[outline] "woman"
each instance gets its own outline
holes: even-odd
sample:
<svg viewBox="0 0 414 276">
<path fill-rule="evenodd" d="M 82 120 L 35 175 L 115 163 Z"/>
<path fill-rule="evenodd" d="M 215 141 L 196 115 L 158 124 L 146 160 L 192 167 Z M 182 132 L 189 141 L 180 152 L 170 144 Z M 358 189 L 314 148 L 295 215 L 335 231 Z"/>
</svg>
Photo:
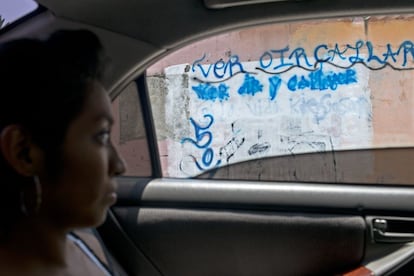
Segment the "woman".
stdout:
<svg viewBox="0 0 414 276">
<path fill-rule="evenodd" d="M 101 45 L 96 36 L 88 31 L 58 31 L 45 41 L 26 39 L 11 41 L 0 46 L 0 188 L 0 275 L 108 275 L 108 271 L 73 232 L 77 228 L 93 227 L 101 224 L 105 219 L 108 208 L 116 201 L 116 185 L 114 177 L 124 172 L 124 164 L 111 143 L 110 132 L 113 121 L 109 99 L 101 83 L 103 54 Z"/>
</svg>

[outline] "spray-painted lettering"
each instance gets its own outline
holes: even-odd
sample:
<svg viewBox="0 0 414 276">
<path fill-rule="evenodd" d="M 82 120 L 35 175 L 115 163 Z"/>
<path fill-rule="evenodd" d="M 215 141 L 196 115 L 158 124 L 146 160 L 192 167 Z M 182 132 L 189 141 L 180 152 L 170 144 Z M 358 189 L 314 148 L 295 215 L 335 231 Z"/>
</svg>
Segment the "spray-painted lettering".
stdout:
<svg viewBox="0 0 414 276">
<path fill-rule="evenodd" d="M 199 149 L 204 150 L 203 155 L 202 153 L 201 164 L 195 157 L 194 160 L 195 164 L 199 170 L 204 170 L 210 168 L 214 158 L 214 151 L 210 146 L 213 139 L 213 135 L 209 129 L 214 122 L 214 117 L 210 114 L 205 114 L 204 116 L 208 121 L 206 125 L 202 126 L 196 122 L 194 120 L 191 116 L 190 121 L 193 126 L 194 130 L 195 139 L 187 137 L 182 139 L 180 143 L 184 143 L 188 142 L 192 144 Z M 221 161 L 219 160 L 215 163 L 215 167 L 219 165 Z"/>
<path fill-rule="evenodd" d="M 228 100 L 229 98 L 228 86 L 224 84 L 221 84 L 217 87 L 208 83 L 202 83 L 196 86 L 192 86 L 193 91 L 197 94 L 198 98 L 202 100 L 208 100 L 215 101 L 217 98 L 221 103 L 221 101 Z"/>
<path fill-rule="evenodd" d="M 326 44 L 320 44 L 315 47 L 311 56 L 301 47 L 296 48 L 291 51 L 289 47 L 277 50 L 273 49 L 264 52 L 260 58 L 258 68 L 263 69 L 270 73 L 282 72 L 285 67 L 289 68 L 294 66 L 312 70 L 316 68 L 318 64 L 327 62 L 340 67 L 345 66 L 349 67 L 355 64 L 360 63 L 372 70 L 383 69 L 377 65 L 381 65 L 392 64 L 392 67 L 398 70 L 411 69 L 413 68 L 404 68 L 409 63 L 414 62 L 414 42 L 407 40 L 396 46 L 394 46 L 388 43 L 384 50 L 379 51 L 374 49 L 373 43 L 369 41 L 358 40 L 354 43 L 343 46 L 336 44 L 331 48 Z M 316 62 L 309 62 L 310 58 Z M 337 65 L 345 63 L 345 65 Z"/>
<path fill-rule="evenodd" d="M 224 78 L 231 77 L 236 73 L 245 72 L 242 64 L 239 59 L 238 55 L 233 55 L 229 57 L 227 61 L 221 59 L 211 64 L 204 64 L 206 56 L 205 53 L 201 58 L 193 62 L 192 67 L 192 73 L 196 73 L 200 72 L 204 78 L 208 78 L 212 72 L 215 78 L 220 79 Z"/>
<path fill-rule="evenodd" d="M 253 77 L 248 74 L 245 74 L 245 78 L 243 83 L 241 87 L 238 89 L 238 93 L 241 95 L 250 95 L 254 96 L 256 93 L 261 92 L 262 92 L 263 88 L 263 86 L 260 82 L 260 81 Z"/>
<path fill-rule="evenodd" d="M 325 72 L 321 69 L 310 73 L 306 76 L 302 75 L 295 75 L 289 79 L 287 85 L 289 90 L 293 92 L 297 90 L 302 90 L 306 89 L 315 90 L 320 90 L 320 91 L 329 89 L 335 91 L 339 85 L 346 85 L 357 82 L 356 71 L 353 69 L 348 69 L 343 72 Z"/>
</svg>

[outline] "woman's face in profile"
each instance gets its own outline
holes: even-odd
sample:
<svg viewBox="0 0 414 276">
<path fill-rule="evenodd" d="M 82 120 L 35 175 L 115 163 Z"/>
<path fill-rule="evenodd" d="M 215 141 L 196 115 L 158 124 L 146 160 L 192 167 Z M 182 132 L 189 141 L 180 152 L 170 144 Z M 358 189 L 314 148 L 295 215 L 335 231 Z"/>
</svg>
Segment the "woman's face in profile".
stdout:
<svg viewBox="0 0 414 276">
<path fill-rule="evenodd" d="M 85 227 L 98 225 L 104 221 L 108 209 L 116 200 L 116 183 L 114 177 L 124 172 L 125 168 L 123 162 L 118 155 L 110 140 L 110 133 L 113 120 L 110 102 L 106 92 L 100 83 L 94 81 L 90 81 L 87 88 L 86 98 L 82 110 L 69 126 L 63 144 L 63 170 L 56 183 L 50 183 L 44 193 L 41 213 L 47 213 L 55 222 L 73 227 Z"/>
</svg>

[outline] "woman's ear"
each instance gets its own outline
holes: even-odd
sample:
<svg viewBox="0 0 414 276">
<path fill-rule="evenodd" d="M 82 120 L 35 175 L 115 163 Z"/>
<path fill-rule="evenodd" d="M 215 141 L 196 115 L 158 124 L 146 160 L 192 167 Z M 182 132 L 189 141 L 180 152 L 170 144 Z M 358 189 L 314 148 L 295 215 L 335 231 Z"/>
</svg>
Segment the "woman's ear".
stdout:
<svg viewBox="0 0 414 276">
<path fill-rule="evenodd" d="M 0 149 L 3 156 L 7 163 L 18 173 L 24 176 L 31 176 L 35 173 L 36 163 L 38 158 L 33 156 L 36 151 L 35 146 L 32 142 L 30 135 L 25 131 L 23 127 L 14 124 L 6 126 L 1 132 L 0 137 Z"/>
</svg>

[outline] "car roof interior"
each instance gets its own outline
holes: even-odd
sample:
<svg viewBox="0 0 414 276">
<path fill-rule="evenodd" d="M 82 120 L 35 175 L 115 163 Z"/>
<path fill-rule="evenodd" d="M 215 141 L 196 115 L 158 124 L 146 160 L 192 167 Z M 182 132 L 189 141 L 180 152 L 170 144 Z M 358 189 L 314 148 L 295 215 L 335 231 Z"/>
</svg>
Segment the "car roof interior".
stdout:
<svg viewBox="0 0 414 276">
<path fill-rule="evenodd" d="M 19 25 L 11 35 L 5 33 L 0 40 L 6 40 L 13 36 L 32 36 L 36 34 L 45 34 L 59 28 L 86 28 L 94 30 L 102 40 L 112 61 L 111 75 L 106 84 L 113 98 L 132 80 L 142 73 L 153 62 L 189 43 L 216 34 L 248 26 L 270 23 L 350 16 L 365 16 L 381 14 L 394 14 L 409 13 L 414 11 L 414 3 L 409 0 L 375 0 L 371 1 L 347 0 L 328 1 L 324 0 L 278 1 L 269 2 L 261 0 L 256 1 L 202 0 L 155 0 L 123 1 L 121 6 L 118 0 L 100 1 L 96 0 L 68 1 L 38 0 L 39 4 L 47 10 L 36 15 L 35 19 Z M 231 7 L 219 8 L 226 5 Z"/>
</svg>

